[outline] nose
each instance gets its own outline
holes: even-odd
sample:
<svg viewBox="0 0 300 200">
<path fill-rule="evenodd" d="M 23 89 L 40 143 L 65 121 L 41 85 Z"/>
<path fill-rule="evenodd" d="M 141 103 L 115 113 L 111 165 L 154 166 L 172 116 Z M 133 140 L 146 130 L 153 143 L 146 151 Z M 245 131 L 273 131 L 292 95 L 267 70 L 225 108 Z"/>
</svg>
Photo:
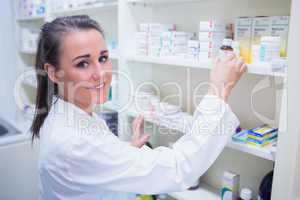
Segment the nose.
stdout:
<svg viewBox="0 0 300 200">
<path fill-rule="evenodd" d="M 107 69 L 102 65 L 99 63 L 97 63 L 94 68 L 93 72 L 92 77 L 95 81 L 98 81 L 104 78 L 106 74 L 107 73 L 108 73 Z"/>
</svg>

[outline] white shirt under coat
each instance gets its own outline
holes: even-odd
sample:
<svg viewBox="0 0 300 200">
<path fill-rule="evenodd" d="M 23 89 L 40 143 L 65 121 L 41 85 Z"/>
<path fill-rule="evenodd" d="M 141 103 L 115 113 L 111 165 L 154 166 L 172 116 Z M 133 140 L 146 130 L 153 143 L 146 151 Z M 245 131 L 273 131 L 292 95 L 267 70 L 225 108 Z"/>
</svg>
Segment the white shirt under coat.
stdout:
<svg viewBox="0 0 300 200">
<path fill-rule="evenodd" d="M 110 132 L 104 121 L 94 113 L 90 116 L 78 107 L 61 99 L 57 99 L 50 111 L 40 131 L 40 158 L 39 163 L 40 185 L 40 200 L 113 200 L 134 199 L 134 194 L 154 194 L 176 192 L 185 190 L 195 183 L 198 178 L 206 172 L 223 150 L 228 140 L 235 131 L 239 123 L 237 118 L 226 103 L 215 96 L 206 95 L 194 112 L 192 128 L 174 144 L 172 148 L 162 147 L 151 149 L 145 145 L 141 148 L 133 147 L 127 142 L 121 140 Z"/>
</svg>

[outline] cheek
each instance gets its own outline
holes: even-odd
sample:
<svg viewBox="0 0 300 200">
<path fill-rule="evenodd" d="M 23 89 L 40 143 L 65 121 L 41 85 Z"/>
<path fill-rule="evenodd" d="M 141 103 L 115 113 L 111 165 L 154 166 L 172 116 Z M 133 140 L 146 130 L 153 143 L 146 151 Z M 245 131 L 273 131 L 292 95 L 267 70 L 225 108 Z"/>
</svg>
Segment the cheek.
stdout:
<svg viewBox="0 0 300 200">
<path fill-rule="evenodd" d="M 89 80 L 90 76 L 88 72 L 83 73 L 78 70 L 71 70 L 66 73 L 65 72 L 64 81 L 64 87 L 65 93 L 67 93 L 70 97 L 70 95 L 74 97 L 75 98 L 81 98 L 84 96 L 88 97 L 89 95 L 89 91 L 84 87 L 87 86 L 89 84 Z"/>
</svg>

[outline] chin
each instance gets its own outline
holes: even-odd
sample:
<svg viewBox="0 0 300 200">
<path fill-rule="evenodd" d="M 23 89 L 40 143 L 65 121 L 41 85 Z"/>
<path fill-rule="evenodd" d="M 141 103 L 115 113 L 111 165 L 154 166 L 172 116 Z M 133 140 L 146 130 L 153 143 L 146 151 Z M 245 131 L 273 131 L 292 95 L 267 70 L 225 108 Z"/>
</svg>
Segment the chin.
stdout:
<svg viewBox="0 0 300 200">
<path fill-rule="evenodd" d="M 99 98 L 98 97 L 94 98 L 94 101 L 93 101 L 95 105 L 98 105 L 103 104 L 108 101 L 107 98 L 103 98 L 101 97 Z"/>
</svg>

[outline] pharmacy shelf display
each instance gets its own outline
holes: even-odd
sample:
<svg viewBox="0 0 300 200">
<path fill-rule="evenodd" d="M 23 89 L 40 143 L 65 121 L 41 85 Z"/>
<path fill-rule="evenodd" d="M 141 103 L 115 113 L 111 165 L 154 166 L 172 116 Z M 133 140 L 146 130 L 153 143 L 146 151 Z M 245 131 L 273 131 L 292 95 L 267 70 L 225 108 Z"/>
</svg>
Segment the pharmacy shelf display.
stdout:
<svg viewBox="0 0 300 200">
<path fill-rule="evenodd" d="M 214 21 L 233 25 L 240 16 L 247 16 L 251 18 L 257 16 L 269 16 L 273 19 L 277 16 L 290 16 L 290 2 L 279 0 L 275 2 L 270 0 L 238 1 L 234 2 L 234 9 L 232 9 L 233 1 L 229 0 L 219 1 L 177 0 L 128 0 L 119 2 L 119 15 L 120 19 L 119 28 L 120 33 L 119 38 L 120 45 L 119 54 L 120 69 L 130 75 L 134 88 L 139 88 L 144 82 L 152 82 L 154 86 L 149 86 L 161 100 L 178 91 L 164 86 L 164 82 L 175 82 L 183 88 L 183 101 L 171 99 L 162 101 L 174 104 L 180 104 L 184 110 L 191 114 L 194 108 L 192 101 L 192 92 L 189 88 L 194 89 L 200 83 L 207 81 L 209 73 L 205 73 L 211 68 L 211 55 L 207 56 L 201 49 L 201 43 L 198 52 L 204 53 L 191 59 L 189 52 L 182 53 L 182 49 L 171 49 L 168 45 L 176 44 L 181 45 L 180 40 L 173 40 L 175 34 L 193 33 L 189 40 L 204 42 L 199 37 L 204 35 L 199 22 Z M 284 82 L 287 78 L 287 65 L 286 59 L 282 59 L 284 56 L 280 55 L 281 59 L 285 62 L 283 67 L 278 67 L 274 59 L 266 61 L 257 56 L 253 62 L 249 61 L 247 73 L 240 82 L 230 99 L 230 105 L 241 121 L 241 127 L 250 129 L 265 123 L 256 113 L 265 114 L 274 118 L 272 126 L 279 128 L 282 105 L 280 101 L 283 95 L 277 92 L 276 84 Z M 270 146 L 262 148 L 246 144 L 229 141 L 227 147 L 218 160 L 200 179 L 208 185 L 213 185 L 212 189 L 205 188 L 195 191 L 188 191 L 172 197 L 186 200 L 203 198 L 207 194 L 211 194 L 207 199 L 220 199 L 217 188 L 221 187 L 221 173 L 227 170 L 232 170 L 241 175 L 241 187 L 249 187 L 253 189 L 254 199 L 257 199 L 257 188 L 261 178 L 276 165 L 278 153 L 276 147 Z M 168 129 L 183 133 L 185 132 L 182 124 L 172 124 L 169 119 L 144 115 L 145 121 L 155 125 L 157 132 Z M 120 105 L 125 105 L 131 94 L 125 83 L 121 81 L 119 90 Z M 153 141 L 159 145 L 168 146 L 169 142 L 174 142 L 177 136 L 158 136 Z M 130 122 L 141 113 L 133 109 L 124 111 L 119 114 Z M 253 95 L 255 89 L 264 87 L 264 81 L 269 82 L 270 91 L 263 92 Z M 166 32 L 174 31 L 170 25 L 176 25 L 176 31 L 166 39 Z M 256 171 L 246 168 L 255 164 Z M 154 24 L 153 32 L 148 24 Z M 257 109 L 255 114 L 252 110 L 253 106 Z M 250 102 L 250 96 L 256 99 Z M 156 36 L 160 33 L 164 33 L 160 35 L 160 39 Z M 252 49 L 259 49 L 255 45 Z M 273 89 L 276 96 L 272 96 Z M 121 109 L 112 106 L 112 109 Z M 149 92 L 149 87 L 144 89 Z M 164 26 L 159 27 L 160 23 Z M 269 42 L 275 47 L 274 43 Z M 216 53 L 215 49 L 211 52 Z M 272 101 L 276 98 L 276 102 Z"/>
</svg>

